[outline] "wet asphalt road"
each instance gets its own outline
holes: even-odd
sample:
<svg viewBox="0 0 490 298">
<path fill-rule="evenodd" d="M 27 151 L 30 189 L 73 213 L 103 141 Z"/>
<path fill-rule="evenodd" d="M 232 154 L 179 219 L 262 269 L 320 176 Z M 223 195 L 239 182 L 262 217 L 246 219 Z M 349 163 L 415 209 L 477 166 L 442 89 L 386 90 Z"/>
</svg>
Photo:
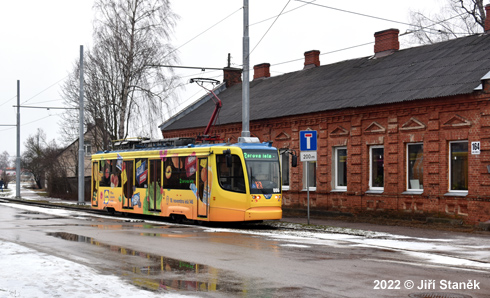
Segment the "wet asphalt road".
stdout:
<svg viewBox="0 0 490 298">
<path fill-rule="evenodd" d="M 412 235 L 394 235 L 383 233 L 342 231 L 328 232 L 293 230 L 286 226 L 276 227 L 197 226 L 172 224 L 164 221 L 118 217 L 99 217 L 77 212 L 64 215 L 14 208 L 9 204 L 0 204 L 0 240 L 8 241 L 92 267 L 100 272 L 119 276 L 127 282 L 152 291 L 167 291 L 206 297 L 406 297 L 428 293 L 451 293 L 473 297 L 490 297 L 490 240 L 485 236 L 438 232 L 423 238 Z M 478 282 L 479 289 L 442 289 L 442 283 L 451 280 L 461 286 L 469 281 Z"/>
</svg>

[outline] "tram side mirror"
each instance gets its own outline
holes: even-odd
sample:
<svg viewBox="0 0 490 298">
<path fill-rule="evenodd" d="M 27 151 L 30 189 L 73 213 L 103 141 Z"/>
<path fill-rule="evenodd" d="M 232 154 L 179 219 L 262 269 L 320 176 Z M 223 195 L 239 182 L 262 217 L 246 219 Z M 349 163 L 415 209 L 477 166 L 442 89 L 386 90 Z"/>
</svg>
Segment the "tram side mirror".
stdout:
<svg viewBox="0 0 490 298">
<path fill-rule="evenodd" d="M 291 149 L 287 152 L 291 155 L 292 160 L 291 158 L 291 166 L 293 167 L 297 167 L 298 162 L 297 159 L 296 151 Z"/>
<path fill-rule="evenodd" d="M 297 157 L 296 155 L 292 155 L 292 167 L 297 167 Z"/>
<path fill-rule="evenodd" d="M 228 168 L 231 168 L 232 166 L 232 159 L 231 150 L 229 149 L 225 150 L 224 149 L 223 153 L 225 156 L 226 160 L 226 164 Z"/>
</svg>

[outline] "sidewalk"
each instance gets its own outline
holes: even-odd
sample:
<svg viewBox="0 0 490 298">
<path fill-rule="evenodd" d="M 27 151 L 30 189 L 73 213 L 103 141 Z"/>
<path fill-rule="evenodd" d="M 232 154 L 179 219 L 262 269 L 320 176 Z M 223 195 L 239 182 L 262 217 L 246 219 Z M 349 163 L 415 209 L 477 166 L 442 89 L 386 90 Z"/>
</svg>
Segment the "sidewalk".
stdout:
<svg viewBox="0 0 490 298">
<path fill-rule="evenodd" d="M 369 217 L 353 217 L 314 216 L 310 216 L 310 224 L 311 226 L 344 228 L 386 233 L 415 237 L 434 237 L 451 234 L 456 235 L 478 234 L 488 236 L 490 233 L 485 225 L 490 226 L 490 223 L 480 224 L 479 226 L 465 225 L 454 225 L 450 223 L 438 222 L 393 219 Z M 289 215 L 288 212 L 284 212 L 283 217 L 279 222 L 299 224 L 306 226 L 308 221 L 307 216 Z"/>
</svg>

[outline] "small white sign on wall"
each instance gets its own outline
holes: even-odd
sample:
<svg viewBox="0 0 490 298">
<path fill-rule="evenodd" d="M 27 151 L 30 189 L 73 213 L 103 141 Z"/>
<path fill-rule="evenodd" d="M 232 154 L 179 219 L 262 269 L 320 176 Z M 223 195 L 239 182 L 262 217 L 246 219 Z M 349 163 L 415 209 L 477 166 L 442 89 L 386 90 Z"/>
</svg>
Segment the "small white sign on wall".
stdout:
<svg viewBox="0 0 490 298">
<path fill-rule="evenodd" d="M 471 142 L 471 154 L 480 154 L 480 141 L 476 141 L 478 142 Z"/>
</svg>

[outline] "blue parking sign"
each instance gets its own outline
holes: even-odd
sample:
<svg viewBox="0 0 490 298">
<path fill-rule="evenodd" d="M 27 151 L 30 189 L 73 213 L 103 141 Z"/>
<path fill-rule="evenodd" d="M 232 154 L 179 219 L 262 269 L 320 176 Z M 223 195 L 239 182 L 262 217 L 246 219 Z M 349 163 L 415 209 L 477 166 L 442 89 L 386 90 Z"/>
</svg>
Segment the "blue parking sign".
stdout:
<svg viewBox="0 0 490 298">
<path fill-rule="evenodd" d="M 316 151 L 317 149 L 317 131 L 300 131 L 300 151 Z"/>
</svg>

